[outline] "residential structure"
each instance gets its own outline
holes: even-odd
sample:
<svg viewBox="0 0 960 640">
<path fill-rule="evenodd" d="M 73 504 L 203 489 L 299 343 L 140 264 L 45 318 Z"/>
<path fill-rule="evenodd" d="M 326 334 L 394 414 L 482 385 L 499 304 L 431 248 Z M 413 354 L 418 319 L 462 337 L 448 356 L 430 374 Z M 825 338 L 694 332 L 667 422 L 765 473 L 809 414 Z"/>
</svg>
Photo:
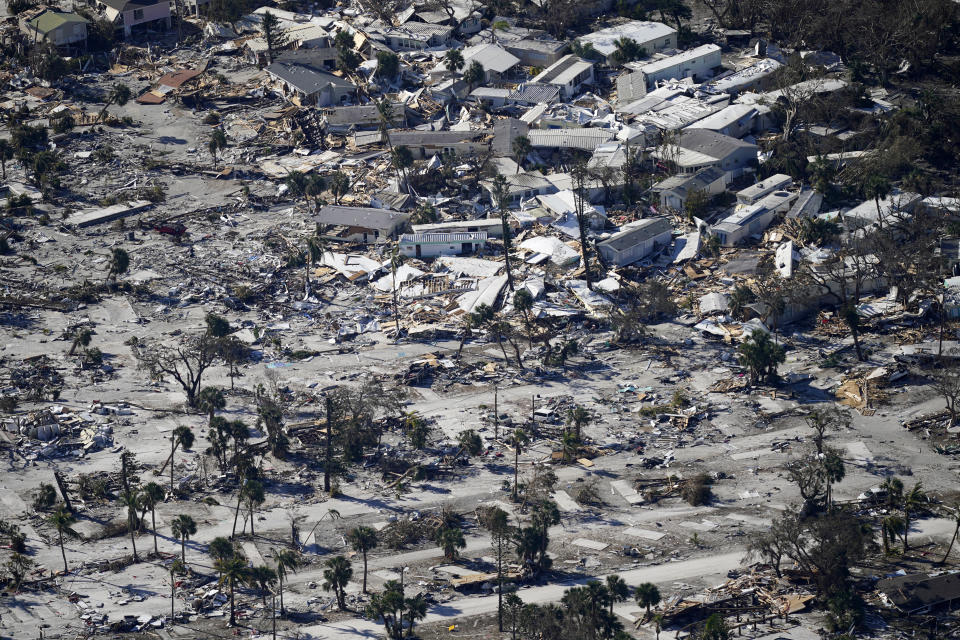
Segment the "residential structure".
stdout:
<svg viewBox="0 0 960 640">
<path fill-rule="evenodd" d="M 623 24 L 602 29 L 583 36 L 577 40 L 583 45 L 590 44 L 596 51 L 602 55 L 607 63 L 611 62 L 610 57 L 617 49 L 616 42 L 621 39 L 632 40 L 645 49 L 648 55 L 666 49 L 674 48 L 677 44 L 677 34 L 676 30 L 662 23 L 633 20 Z"/>
<path fill-rule="evenodd" d="M 690 175 L 681 174 L 669 177 L 653 185 L 651 189 L 654 193 L 658 194 L 661 207 L 681 211 L 685 209 L 687 200 L 692 193 L 701 192 L 711 196 L 724 192 L 729 181 L 728 174 L 718 167 L 712 166 L 700 170 Z"/>
<path fill-rule="evenodd" d="M 87 28 L 89 21 L 75 13 L 65 12 L 45 7 L 37 12 L 30 12 L 20 17 L 19 24 L 20 31 L 26 35 L 32 43 L 46 42 L 61 50 L 69 52 L 81 52 L 86 50 L 87 42 Z"/>
<path fill-rule="evenodd" d="M 623 229 L 606 240 L 597 244 L 597 249 L 605 262 L 613 265 L 624 266 L 631 264 L 648 256 L 656 250 L 668 245 L 672 237 L 672 225 L 666 218 L 654 218 L 644 219 L 628 225 Z"/>
<path fill-rule="evenodd" d="M 466 155 L 473 154 L 485 149 L 489 148 L 492 131 L 488 130 L 456 131 L 431 131 L 409 130 L 407 131 L 398 131 L 391 133 L 391 141 L 394 146 L 407 146 L 415 159 L 429 158 L 445 152 Z"/>
<path fill-rule="evenodd" d="M 722 246 L 730 247 L 737 244 L 747 237 L 762 234 L 770 224 L 778 213 L 787 211 L 797 198 L 797 194 L 784 191 L 774 191 L 752 205 L 736 207 L 735 212 L 711 228 L 711 232 L 717 236 Z"/>
<path fill-rule="evenodd" d="M 342 104 L 355 98 L 357 88 L 353 83 L 326 70 L 324 57 L 309 50 L 301 50 L 294 52 L 288 52 L 276 57 L 274 63 L 264 69 L 270 78 L 278 87 L 286 98 L 299 106 L 314 106 L 323 107 Z"/>
<path fill-rule="evenodd" d="M 403 234 L 398 241 L 399 249 L 401 254 L 408 257 L 423 258 L 457 255 L 467 255 L 475 253 L 486 243 L 487 237 L 486 232 L 458 232 L 454 233 L 425 233 Z"/>
<path fill-rule="evenodd" d="M 721 66 L 721 51 L 719 46 L 712 44 L 707 44 L 681 53 L 641 65 L 632 66 L 644 74 L 648 88 L 656 87 L 657 83 L 662 80 L 691 78 L 697 83 L 713 75 L 713 70 Z"/>
<path fill-rule="evenodd" d="M 792 185 L 793 180 L 789 175 L 783 174 L 776 174 L 738 192 L 737 193 L 737 203 L 744 205 L 749 205 L 754 203 L 765 197 L 775 191 L 787 189 Z"/>
<path fill-rule="evenodd" d="M 112 23 L 117 31 L 125 38 L 133 34 L 151 30 L 169 29 L 171 25 L 171 16 L 169 0 L 88 0 L 88 2 L 102 18 Z"/>
<path fill-rule="evenodd" d="M 572 54 L 568 54 L 547 68 L 531 80 L 535 82 L 560 86 L 563 97 L 569 100 L 573 98 L 581 92 L 583 86 L 594 84 L 594 63 L 587 61 Z"/>
<path fill-rule="evenodd" d="M 497 44 L 483 44 L 463 48 L 462 53 L 464 60 L 464 70 L 475 62 L 479 63 L 485 72 L 485 82 L 497 83 L 520 63 L 519 59 Z M 443 59 L 429 71 L 432 79 L 436 80 L 450 73 L 445 66 Z"/>
<path fill-rule="evenodd" d="M 473 220 L 455 221 L 436 223 L 412 225 L 413 231 L 417 234 L 432 234 L 441 233 L 445 234 L 468 233 L 483 233 L 490 238 L 499 238 L 503 236 L 503 228 L 502 221 L 498 218 L 484 218 Z"/>
<path fill-rule="evenodd" d="M 736 138 L 741 138 L 748 134 L 763 130 L 768 126 L 770 110 L 769 106 L 758 104 L 754 105 L 732 104 L 687 126 L 688 129 L 708 129 L 724 135 Z"/>
<path fill-rule="evenodd" d="M 753 167 L 757 161 L 757 145 L 749 143 L 705 129 L 685 129 L 676 143 L 665 148 L 656 150 L 652 155 L 660 161 L 676 165 L 680 173 L 691 174 L 710 166 L 721 167 L 732 179 L 743 175 L 744 171 Z"/>
<path fill-rule="evenodd" d="M 313 221 L 322 226 L 332 228 L 327 230 L 326 235 L 336 237 L 344 241 L 370 243 L 382 241 L 395 237 L 406 225 L 410 217 L 409 213 L 369 207 L 357 207 L 326 205 L 312 216 Z"/>
<path fill-rule="evenodd" d="M 519 207 L 522 200 L 526 200 L 538 195 L 557 192 L 557 190 L 553 183 L 537 170 L 514 175 L 506 176 L 508 188 L 509 204 L 510 208 Z M 492 180 L 482 180 L 481 186 L 486 196 L 495 207 L 500 207 L 492 191 Z"/>
</svg>

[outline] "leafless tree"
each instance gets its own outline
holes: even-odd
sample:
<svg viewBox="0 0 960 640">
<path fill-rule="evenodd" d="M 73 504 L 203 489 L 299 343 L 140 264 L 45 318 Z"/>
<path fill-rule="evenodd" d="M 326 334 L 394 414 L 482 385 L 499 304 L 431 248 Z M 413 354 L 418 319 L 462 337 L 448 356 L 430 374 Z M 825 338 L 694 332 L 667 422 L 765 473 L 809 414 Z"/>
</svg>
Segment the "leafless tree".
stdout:
<svg viewBox="0 0 960 640">
<path fill-rule="evenodd" d="M 948 358 L 941 362 L 929 376 L 933 387 L 944 399 L 946 403 L 946 408 L 950 416 L 950 426 L 956 424 L 960 407 L 960 369 L 954 360 L 960 356 L 960 350 L 954 349 L 947 352 Z"/>
<path fill-rule="evenodd" d="M 152 377 L 160 379 L 168 375 L 175 379 L 182 387 L 187 397 L 187 404 L 192 408 L 197 407 L 197 398 L 204 372 L 216 363 L 220 357 L 220 343 L 219 339 L 205 333 L 200 335 L 187 337 L 176 346 L 171 346 L 160 343 L 138 344 L 134 346 L 134 355 L 138 359 L 140 367 L 148 371 Z"/>
</svg>

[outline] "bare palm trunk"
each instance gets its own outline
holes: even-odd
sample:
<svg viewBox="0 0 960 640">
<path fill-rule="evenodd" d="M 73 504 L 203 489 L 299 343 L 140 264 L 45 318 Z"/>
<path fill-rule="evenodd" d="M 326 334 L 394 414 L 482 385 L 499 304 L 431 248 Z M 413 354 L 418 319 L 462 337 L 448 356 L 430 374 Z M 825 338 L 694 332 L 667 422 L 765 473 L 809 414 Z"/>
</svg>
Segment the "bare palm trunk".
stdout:
<svg viewBox="0 0 960 640">
<path fill-rule="evenodd" d="M 367 553 L 365 550 L 363 553 L 363 565 L 364 563 L 363 575 L 362 592 L 367 594 L 367 567 L 368 569 L 367 562 Z"/>
<path fill-rule="evenodd" d="M 235 532 L 238 521 L 239 513 L 241 505 L 242 497 L 242 488 L 238 490 L 238 496 L 237 505 L 235 511 L 235 516 L 231 535 L 231 539 L 235 537 Z"/>
<path fill-rule="evenodd" d="M 958 535 L 960 532 L 960 520 L 957 520 L 954 532 L 947 550 L 943 558 L 939 564 L 945 564 L 949 556 L 953 546 L 957 539 Z"/>
<path fill-rule="evenodd" d="M 70 573 L 69 572 L 66 555 L 65 554 L 65 549 L 63 537 L 63 532 L 59 530 L 59 543 L 61 550 L 63 560 L 64 564 L 64 574 Z"/>
<path fill-rule="evenodd" d="M 255 536 L 254 527 L 254 508 L 251 502 L 250 511 L 251 538 Z"/>
<path fill-rule="evenodd" d="M 155 508 L 151 508 L 151 518 L 155 550 L 155 554 L 158 554 L 157 533 L 155 521 Z"/>
</svg>

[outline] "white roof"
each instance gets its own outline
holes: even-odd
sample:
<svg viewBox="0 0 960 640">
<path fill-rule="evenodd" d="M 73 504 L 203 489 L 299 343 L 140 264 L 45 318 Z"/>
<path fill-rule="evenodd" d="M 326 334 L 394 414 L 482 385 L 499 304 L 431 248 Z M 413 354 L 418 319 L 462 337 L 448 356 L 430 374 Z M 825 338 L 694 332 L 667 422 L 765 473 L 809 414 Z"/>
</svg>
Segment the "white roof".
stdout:
<svg viewBox="0 0 960 640">
<path fill-rule="evenodd" d="M 693 129 L 706 129 L 718 131 L 736 122 L 742 118 L 748 116 L 752 116 L 758 113 L 758 109 L 754 105 L 738 104 L 731 104 L 723 109 L 692 124 L 687 127 Z"/>
<path fill-rule="evenodd" d="M 484 70 L 499 73 L 503 73 L 520 63 L 520 59 L 510 53 L 503 48 L 495 44 L 489 43 L 465 47 L 461 52 L 464 59 L 464 69 L 468 68 L 474 61 L 480 63 Z M 443 60 L 431 70 L 431 73 L 437 73 L 447 70 Z"/>
<path fill-rule="evenodd" d="M 643 65 L 640 70 L 649 76 L 671 68 L 676 65 L 707 55 L 720 52 L 720 47 L 713 44 L 707 44 L 699 47 Z"/>
<path fill-rule="evenodd" d="M 675 34 L 676 30 L 662 23 L 635 20 L 624 24 L 606 28 L 586 35 L 578 39 L 582 43 L 589 43 L 593 45 L 594 49 L 606 56 L 608 56 L 616 50 L 616 41 L 621 38 L 626 38 L 643 45 L 659 39 Z"/>
<path fill-rule="evenodd" d="M 574 80 L 577 76 L 593 67 L 593 63 L 582 59 L 572 54 L 568 54 L 542 71 L 542 72 L 532 79 L 533 82 L 537 82 L 564 85 Z"/>
</svg>

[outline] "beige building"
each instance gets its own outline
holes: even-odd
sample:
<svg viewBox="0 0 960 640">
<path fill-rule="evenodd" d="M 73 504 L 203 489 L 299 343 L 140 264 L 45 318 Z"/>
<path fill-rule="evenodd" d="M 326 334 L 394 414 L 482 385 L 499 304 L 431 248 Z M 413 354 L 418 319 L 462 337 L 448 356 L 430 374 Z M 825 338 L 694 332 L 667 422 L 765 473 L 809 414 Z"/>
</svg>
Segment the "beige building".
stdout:
<svg viewBox="0 0 960 640">
<path fill-rule="evenodd" d="M 78 51 L 85 51 L 87 43 L 87 30 L 88 20 L 77 14 L 46 8 L 38 12 L 31 12 L 21 17 L 19 23 L 20 31 L 27 35 L 33 43 L 48 42 L 59 49 Z"/>
</svg>

